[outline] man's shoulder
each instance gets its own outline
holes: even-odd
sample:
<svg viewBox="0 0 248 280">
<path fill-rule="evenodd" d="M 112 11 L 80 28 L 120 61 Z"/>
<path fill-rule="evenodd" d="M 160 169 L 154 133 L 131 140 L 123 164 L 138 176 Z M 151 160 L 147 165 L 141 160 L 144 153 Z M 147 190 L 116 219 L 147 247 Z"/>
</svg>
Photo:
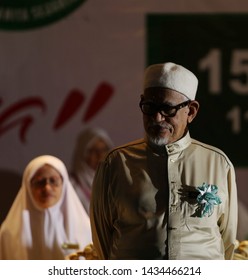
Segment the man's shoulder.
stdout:
<svg viewBox="0 0 248 280">
<path fill-rule="evenodd" d="M 231 162 L 226 153 L 221 149 L 217 147 L 210 144 L 205 143 L 195 139 L 192 139 L 192 140 L 191 144 L 195 146 L 196 148 L 203 149 L 207 152 L 210 153 L 218 154 L 221 157 L 225 158 L 225 159 L 228 163 L 232 163 Z"/>
<path fill-rule="evenodd" d="M 129 149 L 137 147 L 138 148 L 142 146 L 146 145 L 145 139 L 143 138 L 139 138 L 141 139 L 137 139 L 126 143 L 118 146 L 113 149 L 112 148 L 112 152 L 116 151 L 121 150 Z"/>
<path fill-rule="evenodd" d="M 224 151 L 217 147 L 210 144 L 205 143 L 195 139 L 192 139 L 192 143 L 191 141 L 192 144 L 202 148 L 205 149 L 216 152 L 221 154 L 225 154 Z"/>
<path fill-rule="evenodd" d="M 115 155 L 119 153 L 123 153 L 128 152 L 129 154 L 132 150 L 134 152 L 140 150 L 144 150 L 146 146 L 146 142 L 145 139 L 141 138 L 141 139 L 134 140 L 118 146 L 112 149 L 108 154 L 110 157 Z"/>
</svg>

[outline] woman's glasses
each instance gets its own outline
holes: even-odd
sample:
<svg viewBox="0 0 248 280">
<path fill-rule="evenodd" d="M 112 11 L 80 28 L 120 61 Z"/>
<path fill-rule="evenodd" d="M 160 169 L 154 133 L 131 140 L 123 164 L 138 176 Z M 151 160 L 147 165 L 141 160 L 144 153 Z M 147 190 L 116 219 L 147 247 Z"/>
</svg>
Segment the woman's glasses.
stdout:
<svg viewBox="0 0 248 280">
<path fill-rule="evenodd" d="M 62 181 L 62 179 L 61 178 L 51 177 L 49 178 L 47 178 L 35 179 L 31 181 L 31 185 L 37 188 L 42 188 L 46 186 L 48 184 L 52 187 L 56 187 L 61 185 Z"/>
</svg>

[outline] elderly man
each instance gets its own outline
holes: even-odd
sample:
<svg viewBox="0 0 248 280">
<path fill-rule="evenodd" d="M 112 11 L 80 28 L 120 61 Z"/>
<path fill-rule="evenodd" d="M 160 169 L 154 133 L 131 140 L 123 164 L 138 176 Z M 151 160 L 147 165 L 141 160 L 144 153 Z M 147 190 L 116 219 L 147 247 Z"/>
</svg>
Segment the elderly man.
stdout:
<svg viewBox="0 0 248 280">
<path fill-rule="evenodd" d="M 232 164 L 226 155 L 218 148 L 196 141 L 190 137 L 188 126 L 195 118 L 199 108 L 199 104 L 195 99 L 198 83 L 196 76 L 190 71 L 180 65 L 169 63 L 151 65 L 146 69 L 144 81 L 144 92 L 139 105 L 142 112 L 145 131 L 145 138 L 126 144 L 111 151 L 99 166 L 93 185 L 93 190 L 91 208 L 91 222 L 93 238 L 93 242 L 100 259 L 167 259 L 171 260 L 188 259 L 200 260 L 204 259 L 213 260 L 232 259 L 235 245 L 237 221 L 237 194 L 234 169 Z"/>
</svg>

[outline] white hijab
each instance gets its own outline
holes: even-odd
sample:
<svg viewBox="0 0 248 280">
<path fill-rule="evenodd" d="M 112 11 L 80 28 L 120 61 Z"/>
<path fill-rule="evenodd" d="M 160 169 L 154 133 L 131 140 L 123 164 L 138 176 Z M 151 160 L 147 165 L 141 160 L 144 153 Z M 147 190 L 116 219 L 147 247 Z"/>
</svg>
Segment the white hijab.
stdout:
<svg viewBox="0 0 248 280">
<path fill-rule="evenodd" d="M 78 244 L 81 250 L 87 245 L 92 242 L 90 224 L 89 218 L 84 209 L 69 180 L 67 170 L 63 162 L 57 158 L 49 155 L 45 155 L 33 159 L 27 166 L 23 174 L 22 185 L 10 210 L 4 222 L 2 223 L 0 231 L 0 259 L 10 259 L 14 260 L 23 259 L 37 259 L 42 260 L 57 259 L 64 259 L 67 255 L 73 251 L 61 248 L 63 244 Z M 61 175 L 63 179 L 63 189 L 61 197 L 57 204 L 50 208 L 44 209 L 39 208 L 32 197 L 30 187 L 30 181 L 37 170 L 47 163 L 55 168 Z"/>
</svg>

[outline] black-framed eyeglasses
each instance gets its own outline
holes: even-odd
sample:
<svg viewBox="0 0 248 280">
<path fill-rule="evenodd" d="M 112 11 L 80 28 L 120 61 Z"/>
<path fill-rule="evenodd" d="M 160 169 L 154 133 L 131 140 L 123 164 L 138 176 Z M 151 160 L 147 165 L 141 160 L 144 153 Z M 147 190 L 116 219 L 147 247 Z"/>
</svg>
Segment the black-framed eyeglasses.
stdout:
<svg viewBox="0 0 248 280">
<path fill-rule="evenodd" d="M 167 104 L 157 104 L 153 102 L 149 101 L 141 100 L 139 104 L 139 106 L 143 114 L 151 116 L 159 112 L 163 117 L 174 117 L 179 109 L 186 107 L 191 101 L 192 100 L 188 100 L 177 105 L 173 106 L 171 106 Z"/>
<path fill-rule="evenodd" d="M 42 188 L 46 186 L 48 184 L 52 187 L 57 187 L 61 185 L 62 184 L 62 180 L 61 178 L 49 177 L 51 178 L 47 178 L 35 179 L 31 181 L 31 186 L 33 186 L 37 188 Z"/>
</svg>

